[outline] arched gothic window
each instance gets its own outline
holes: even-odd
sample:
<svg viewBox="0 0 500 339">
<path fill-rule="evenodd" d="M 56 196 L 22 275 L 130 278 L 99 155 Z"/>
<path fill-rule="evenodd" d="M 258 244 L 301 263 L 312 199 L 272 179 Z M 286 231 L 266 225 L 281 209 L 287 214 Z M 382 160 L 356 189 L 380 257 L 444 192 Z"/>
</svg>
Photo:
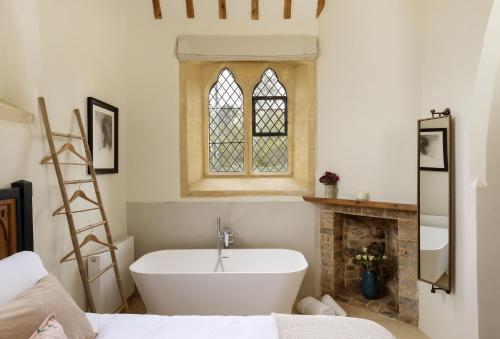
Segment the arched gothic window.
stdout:
<svg viewBox="0 0 500 339">
<path fill-rule="evenodd" d="M 209 115 L 209 172 L 239 173 L 244 171 L 244 102 L 243 93 L 240 87 L 236 82 L 232 73 L 229 69 L 225 68 L 220 72 L 217 80 L 210 89 L 208 101 Z"/>
<path fill-rule="evenodd" d="M 270 68 L 264 71 L 260 81 L 255 88 L 252 97 L 252 118 L 253 150 L 252 166 L 254 172 L 264 173 L 269 172 L 288 172 L 288 136 L 287 93 L 285 88 L 278 78 L 277 73 Z"/>
</svg>

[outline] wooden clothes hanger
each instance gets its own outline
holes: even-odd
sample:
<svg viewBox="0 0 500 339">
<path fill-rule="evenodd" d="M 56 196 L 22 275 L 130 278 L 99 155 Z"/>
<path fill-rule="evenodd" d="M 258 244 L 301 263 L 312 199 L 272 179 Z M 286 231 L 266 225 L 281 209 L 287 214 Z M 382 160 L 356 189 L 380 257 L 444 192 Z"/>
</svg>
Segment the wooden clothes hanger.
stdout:
<svg viewBox="0 0 500 339">
<path fill-rule="evenodd" d="M 84 161 L 85 164 L 90 165 L 90 161 L 77 152 L 73 144 L 69 143 L 65 143 L 56 154 L 58 156 L 62 153 L 67 151 L 74 154 L 75 155 L 79 158 Z M 50 163 L 51 157 L 53 156 L 49 155 L 44 158 L 41 161 L 42 164 L 46 164 Z"/>
<path fill-rule="evenodd" d="M 93 205 L 100 206 L 100 204 L 87 196 L 82 190 L 79 189 L 75 191 L 71 197 L 68 202 L 70 203 L 74 202 L 77 198 L 80 198 L 93 204 Z M 62 206 L 61 206 L 54 211 L 52 215 L 54 216 L 60 213 L 65 207 L 64 205 Z"/>
<path fill-rule="evenodd" d="M 87 243 L 92 242 L 108 247 L 111 250 L 117 250 L 117 248 L 115 245 L 107 243 L 101 241 L 93 234 L 88 234 L 84 239 L 80 245 L 79 243 L 79 248 L 81 248 L 87 244 Z M 72 250 L 62 258 L 61 257 L 60 263 L 66 262 L 68 258 L 76 252 Z"/>
</svg>

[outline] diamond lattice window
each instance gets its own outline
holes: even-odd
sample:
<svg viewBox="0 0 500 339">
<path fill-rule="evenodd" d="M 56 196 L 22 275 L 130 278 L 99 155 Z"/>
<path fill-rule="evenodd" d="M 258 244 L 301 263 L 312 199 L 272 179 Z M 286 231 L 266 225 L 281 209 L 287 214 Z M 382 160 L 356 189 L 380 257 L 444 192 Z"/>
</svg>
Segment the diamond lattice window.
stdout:
<svg viewBox="0 0 500 339">
<path fill-rule="evenodd" d="M 244 171 L 244 123 L 243 94 L 241 88 L 236 82 L 233 75 L 229 69 L 225 68 L 220 73 L 216 82 L 212 87 L 209 93 L 209 172 L 234 173 L 239 173 Z"/>
<path fill-rule="evenodd" d="M 253 143 L 253 171 L 258 173 L 277 172 L 288 172 L 288 140 L 287 95 L 285 87 L 279 81 L 276 73 L 271 69 L 267 69 L 263 74 L 261 80 L 254 90 L 252 99 L 253 107 L 252 111 L 253 115 L 253 124 L 252 128 L 253 138 L 252 145 Z"/>
</svg>

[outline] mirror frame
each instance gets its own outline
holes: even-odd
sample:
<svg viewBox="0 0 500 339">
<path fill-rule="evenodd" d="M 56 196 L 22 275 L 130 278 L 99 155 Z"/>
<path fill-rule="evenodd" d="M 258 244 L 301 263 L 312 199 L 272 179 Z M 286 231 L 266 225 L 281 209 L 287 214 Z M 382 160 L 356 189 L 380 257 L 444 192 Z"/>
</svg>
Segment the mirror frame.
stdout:
<svg viewBox="0 0 500 339">
<path fill-rule="evenodd" d="M 452 115 L 445 116 L 420 119 L 419 118 L 417 126 L 417 216 L 418 236 L 417 242 L 418 246 L 417 275 L 418 280 L 432 285 L 431 293 L 435 293 L 435 290 L 441 289 L 450 294 L 453 289 L 454 267 L 454 244 L 455 222 L 455 170 L 454 161 L 455 157 L 454 148 L 454 120 Z M 449 124 L 448 134 L 449 144 L 448 164 L 449 182 L 449 190 L 448 194 L 449 198 L 449 220 L 448 241 L 449 247 L 448 252 L 448 267 L 449 283 L 448 288 L 426 280 L 421 277 L 420 254 L 420 180 L 420 134 L 422 122 L 437 119 L 447 119 Z"/>
</svg>

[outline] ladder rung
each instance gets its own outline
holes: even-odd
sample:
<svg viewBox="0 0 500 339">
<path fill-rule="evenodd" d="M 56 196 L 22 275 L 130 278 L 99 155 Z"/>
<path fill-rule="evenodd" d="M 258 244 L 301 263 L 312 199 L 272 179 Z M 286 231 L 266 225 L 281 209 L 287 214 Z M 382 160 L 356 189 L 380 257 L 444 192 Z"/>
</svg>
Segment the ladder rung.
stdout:
<svg viewBox="0 0 500 339">
<path fill-rule="evenodd" d="M 96 210 L 98 210 L 101 208 L 97 207 L 96 208 L 92 208 L 79 210 L 71 211 L 67 213 L 68 212 L 60 212 L 53 214 L 55 215 L 72 214 L 84 212 Z"/>
<path fill-rule="evenodd" d="M 68 185 L 77 184 L 89 183 L 94 182 L 94 179 L 84 179 L 82 180 L 68 180 L 64 181 L 64 184 Z"/>
<path fill-rule="evenodd" d="M 128 304 L 124 303 L 120 305 L 113 313 L 120 313 L 127 305 Z"/>
<path fill-rule="evenodd" d="M 101 226 L 106 224 L 106 222 L 104 221 L 102 222 L 101 222 L 89 225 L 80 229 L 76 231 L 76 234 L 79 234 L 88 230 Z"/>
<path fill-rule="evenodd" d="M 112 251 L 109 249 L 106 250 L 104 250 L 89 254 L 80 256 L 82 259 L 97 255 Z M 75 256 L 74 258 L 70 258 L 63 260 L 61 260 L 61 263 L 66 262 L 72 261 L 77 259 Z"/>
<path fill-rule="evenodd" d="M 54 136 L 63 137 L 73 138 L 83 140 L 85 139 L 81 136 L 69 134 L 56 132 L 52 132 L 53 137 Z"/>
<path fill-rule="evenodd" d="M 86 163 L 80 163 L 64 162 L 59 162 L 60 165 L 69 165 L 86 166 L 90 166 L 91 164 L 90 162 Z M 45 162 L 42 164 L 47 165 L 55 164 L 52 162 Z"/>
<path fill-rule="evenodd" d="M 88 280 L 89 283 L 93 283 L 92 282 L 103 274 L 115 265 L 113 262 L 112 264 L 111 264 L 98 273 Z"/>
</svg>

